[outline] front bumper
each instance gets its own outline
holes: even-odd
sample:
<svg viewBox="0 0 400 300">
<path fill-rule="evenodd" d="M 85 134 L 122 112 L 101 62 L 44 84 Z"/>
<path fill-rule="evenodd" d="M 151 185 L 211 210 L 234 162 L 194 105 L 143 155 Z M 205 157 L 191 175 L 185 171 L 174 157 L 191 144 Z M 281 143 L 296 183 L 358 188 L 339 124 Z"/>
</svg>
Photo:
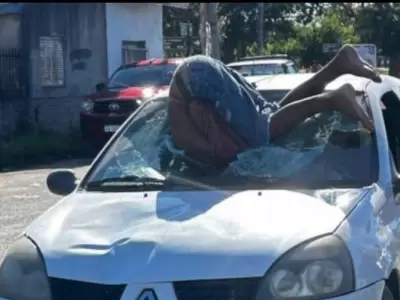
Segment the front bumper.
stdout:
<svg viewBox="0 0 400 300">
<path fill-rule="evenodd" d="M 174 290 L 173 285 L 168 283 L 157 283 L 155 284 L 150 284 L 146 285 L 140 284 L 129 284 L 125 289 L 124 293 L 120 299 L 123 300 L 129 300 L 136 299 L 143 290 L 148 288 L 153 289 L 159 300 L 177 300 Z M 381 281 L 364 288 L 343 296 L 332 298 L 329 299 L 333 300 L 381 300 L 384 286 L 384 281 Z M 4 298 L 0 297 L 0 300 L 11 300 Z"/>
<path fill-rule="evenodd" d="M 112 116 L 104 114 L 92 114 L 80 113 L 80 125 L 81 133 L 84 139 L 88 141 L 93 142 L 105 143 L 115 132 L 105 132 L 105 126 L 114 125 L 119 126 L 123 124 L 125 120 L 130 116 L 128 115 L 118 115 Z"/>
<path fill-rule="evenodd" d="M 153 285 L 131 284 L 128 285 L 121 299 L 122 300 L 127 300 L 136 299 L 143 289 L 148 288 L 152 288 L 157 296 L 159 300 L 178 300 L 172 284 L 166 283 L 158 283 Z M 384 286 L 384 281 L 381 281 L 364 288 L 343 296 L 332 298 L 329 300 L 381 300 Z"/>
<path fill-rule="evenodd" d="M 378 282 L 373 284 L 362 289 L 356 291 L 352 293 L 338 297 L 332 298 L 329 299 L 334 300 L 381 300 L 385 283 L 384 281 L 380 281 Z"/>
</svg>

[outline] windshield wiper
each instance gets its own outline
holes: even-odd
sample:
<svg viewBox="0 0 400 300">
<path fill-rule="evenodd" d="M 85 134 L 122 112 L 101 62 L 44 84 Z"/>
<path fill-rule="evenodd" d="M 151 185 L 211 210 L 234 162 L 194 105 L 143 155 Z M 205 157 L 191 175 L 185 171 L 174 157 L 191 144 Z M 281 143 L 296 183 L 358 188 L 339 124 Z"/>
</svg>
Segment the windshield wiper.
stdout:
<svg viewBox="0 0 400 300">
<path fill-rule="evenodd" d="M 165 179 L 161 179 L 149 177 L 145 177 L 132 175 L 130 176 L 116 177 L 106 178 L 99 180 L 93 181 L 86 184 L 85 189 L 88 190 L 98 190 L 118 188 L 119 190 L 122 189 L 147 190 L 152 189 L 159 189 L 165 186 Z"/>
<path fill-rule="evenodd" d="M 173 176 L 169 176 L 164 179 L 131 175 L 129 176 L 117 177 L 105 178 L 100 180 L 89 182 L 82 188 L 88 191 L 114 191 L 118 192 L 131 191 L 144 191 L 167 190 L 177 190 L 181 189 L 186 190 L 189 188 L 190 190 L 195 189 L 204 190 L 205 188 L 195 182 L 190 181 L 186 180 Z"/>
</svg>

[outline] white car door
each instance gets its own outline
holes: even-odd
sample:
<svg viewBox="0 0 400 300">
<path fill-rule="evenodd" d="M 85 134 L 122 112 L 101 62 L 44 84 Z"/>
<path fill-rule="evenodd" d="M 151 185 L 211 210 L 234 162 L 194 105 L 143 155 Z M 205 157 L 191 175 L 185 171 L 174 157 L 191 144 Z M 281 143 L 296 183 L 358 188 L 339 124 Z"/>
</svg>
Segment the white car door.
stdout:
<svg viewBox="0 0 400 300">
<path fill-rule="evenodd" d="M 379 160 L 379 178 L 377 183 L 373 185 L 366 196 L 362 199 L 360 203 L 349 216 L 346 223 L 341 226 L 339 230 L 340 235 L 345 239 L 353 258 L 354 268 L 356 279 L 356 289 L 360 289 L 368 285 L 383 279 L 387 279 L 395 268 L 400 270 L 399 258 L 400 256 L 400 203 L 396 203 L 393 188 L 392 164 L 380 102 L 381 97 L 390 90 L 384 86 L 374 83 L 367 84 L 366 92 L 368 96 L 373 118 L 377 143 L 377 148 Z"/>
</svg>

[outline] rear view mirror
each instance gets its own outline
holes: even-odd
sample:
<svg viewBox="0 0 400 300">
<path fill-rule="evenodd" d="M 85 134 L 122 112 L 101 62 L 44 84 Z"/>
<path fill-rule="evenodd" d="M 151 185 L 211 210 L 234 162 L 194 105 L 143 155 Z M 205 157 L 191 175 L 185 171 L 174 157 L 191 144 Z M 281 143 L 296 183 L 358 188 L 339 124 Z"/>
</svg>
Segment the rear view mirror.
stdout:
<svg viewBox="0 0 400 300">
<path fill-rule="evenodd" d="M 101 83 L 103 82 L 96 84 L 95 89 L 96 87 L 96 92 L 101 92 L 105 90 L 106 88 L 106 87 L 105 83 Z"/>
<path fill-rule="evenodd" d="M 50 191 L 54 194 L 62 196 L 66 196 L 74 191 L 77 185 L 77 178 L 74 172 L 70 170 L 57 170 L 50 173 L 47 178 L 47 186 Z"/>
</svg>

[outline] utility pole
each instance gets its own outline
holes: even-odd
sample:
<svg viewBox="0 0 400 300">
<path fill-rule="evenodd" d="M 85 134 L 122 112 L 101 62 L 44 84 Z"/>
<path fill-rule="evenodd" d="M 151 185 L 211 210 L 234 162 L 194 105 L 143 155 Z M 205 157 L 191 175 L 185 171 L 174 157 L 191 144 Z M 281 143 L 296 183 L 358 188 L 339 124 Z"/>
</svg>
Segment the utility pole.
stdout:
<svg viewBox="0 0 400 300">
<path fill-rule="evenodd" d="M 262 2 L 258 4 L 258 49 L 259 55 L 263 55 L 264 53 L 264 10 L 264 3 Z"/>
</svg>

